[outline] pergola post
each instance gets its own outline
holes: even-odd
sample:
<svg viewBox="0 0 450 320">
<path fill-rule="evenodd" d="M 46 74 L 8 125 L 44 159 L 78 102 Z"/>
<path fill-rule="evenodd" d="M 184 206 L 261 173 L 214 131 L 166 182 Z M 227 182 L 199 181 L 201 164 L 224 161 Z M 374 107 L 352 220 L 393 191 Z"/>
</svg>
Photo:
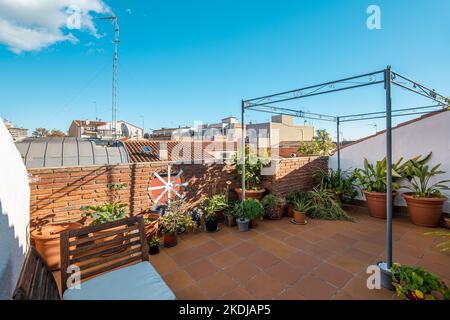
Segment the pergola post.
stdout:
<svg viewBox="0 0 450 320">
<path fill-rule="evenodd" d="M 337 165 L 338 171 L 339 173 L 341 169 L 340 158 L 340 117 L 338 117 L 336 118 L 337 130 Z"/>
<path fill-rule="evenodd" d="M 384 78 L 385 82 L 386 102 L 386 163 L 387 177 L 386 175 L 387 190 L 386 194 L 387 200 L 387 234 L 386 249 L 387 267 L 389 271 L 392 266 L 392 217 L 393 213 L 392 180 L 392 111 L 391 88 L 391 67 L 389 66 L 385 69 Z"/>
<path fill-rule="evenodd" d="M 241 105 L 241 123 L 242 129 L 241 127 L 242 133 L 242 140 L 241 144 L 242 148 L 242 204 L 244 203 L 245 199 L 245 191 L 246 187 L 245 178 L 245 159 L 246 155 L 245 144 L 245 118 L 244 120 L 245 114 L 245 104 L 244 100 L 242 100 Z"/>
</svg>

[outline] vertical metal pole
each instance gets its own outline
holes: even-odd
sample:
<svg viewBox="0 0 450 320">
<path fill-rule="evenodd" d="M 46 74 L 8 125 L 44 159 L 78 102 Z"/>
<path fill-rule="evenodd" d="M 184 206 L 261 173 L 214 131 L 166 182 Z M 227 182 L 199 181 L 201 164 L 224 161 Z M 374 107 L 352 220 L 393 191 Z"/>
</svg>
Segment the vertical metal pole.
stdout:
<svg viewBox="0 0 450 320">
<path fill-rule="evenodd" d="M 387 268 L 390 269 L 392 265 L 392 217 L 393 213 L 392 182 L 392 116 L 391 111 L 392 111 L 391 88 L 391 68 L 389 65 L 385 71 L 385 78 L 386 104 L 386 165 L 387 175 L 386 179 L 387 185 L 387 194 L 386 192 L 387 200 L 387 240 L 386 244 L 387 246 Z"/>
<path fill-rule="evenodd" d="M 341 169 L 340 156 L 340 118 L 338 117 L 336 118 L 337 128 L 337 166 L 339 173 Z"/>
<path fill-rule="evenodd" d="M 246 144 L 245 139 L 245 118 L 244 120 L 245 112 L 245 104 L 243 100 L 242 99 L 241 106 L 241 111 L 242 139 L 242 143 L 241 141 L 242 147 L 242 197 L 242 203 L 244 203 L 245 199 L 245 191 L 246 187 L 245 178 L 245 161 L 246 155 L 245 148 Z"/>
</svg>

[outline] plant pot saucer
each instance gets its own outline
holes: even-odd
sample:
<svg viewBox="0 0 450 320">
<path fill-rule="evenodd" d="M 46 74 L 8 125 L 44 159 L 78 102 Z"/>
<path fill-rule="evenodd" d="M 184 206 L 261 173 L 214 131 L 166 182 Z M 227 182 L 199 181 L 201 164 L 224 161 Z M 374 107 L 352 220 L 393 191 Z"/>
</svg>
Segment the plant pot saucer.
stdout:
<svg viewBox="0 0 450 320">
<path fill-rule="evenodd" d="M 302 223 L 299 223 L 294 220 L 296 219 L 292 219 L 289 221 L 293 224 L 298 225 L 305 225 L 309 222 L 306 220 Z"/>
</svg>

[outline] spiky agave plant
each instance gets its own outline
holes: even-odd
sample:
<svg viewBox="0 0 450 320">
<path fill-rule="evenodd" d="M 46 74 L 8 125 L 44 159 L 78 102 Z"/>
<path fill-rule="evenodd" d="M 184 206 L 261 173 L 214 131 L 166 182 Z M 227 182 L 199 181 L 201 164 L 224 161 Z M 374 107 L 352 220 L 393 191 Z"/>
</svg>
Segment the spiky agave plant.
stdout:
<svg viewBox="0 0 450 320">
<path fill-rule="evenodd" d="M 354 219 L 345 212 L 341 207 L 337 201 L 333 198 L 333 194 L 328 190 L 321 186 L 314 188 L 314 189 L 308 193 L 309 197 L 309 201 L 311 204 L 311 208 L 309 211 L 309 216 L 316 219 L 333 220 L 353 221 Z"/>
</svg>

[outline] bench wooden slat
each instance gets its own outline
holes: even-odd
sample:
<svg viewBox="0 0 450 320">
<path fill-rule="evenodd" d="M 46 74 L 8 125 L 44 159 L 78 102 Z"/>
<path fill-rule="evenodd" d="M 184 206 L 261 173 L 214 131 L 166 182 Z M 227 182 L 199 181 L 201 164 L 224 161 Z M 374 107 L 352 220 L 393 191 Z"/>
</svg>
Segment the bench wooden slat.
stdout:
<svg viewBox="0 0 450 320">
<path fill-rule="evenodd" d="M 123 230 L 112 230 L 114 231 L 106 232 L 101 233 L 103 234 L 98 234 L 90 236 L 80 238 L 76 238 L 72 242 L 69 238 L 69 243 L 70 247 L 87 243 L 107 237 L 115 235 L 121 233 L 123 233 Z M 139 230 L 138 226 L 133 226 L 126 229 L 130 231 Z"/>
<path fill-rule="evenodd" d="M 82 246 L 71 250 L 69 249 L 69 254 L 72 255 L 78 255 L 94 249 L 96 249 L 114 244 L 123 243 L 128 240 L 139 238 L 139 233 L 135 233 L 133 234 L 129 234 L 126 236 L 121 236 L 117 238 L 106 241 L 91 244 Z M 121 234 L 125 233 L 122 230 Z"/>
<path fill-rule="evenodd" d="M 113 264 L 107 265 L 103 267 L 90 272 L 82 273 L 82 277 L 85 278 L 90 278 L 96 275 L 104 273 L 111 270 L 116 269 L 122 266 L 130 264 L 136 261 L 141 261 L 141 258 L 138 256 L 134 257 L 132 257 L 118 262 Z"/>
<path fill-rule="evenodd" d="M 103 259 L 98 259 L 90 263 L 83 265 L 80 266 L 81 271 L 90 269 L 99 265 L 114 261 L 127 256 L 130 255 L 136 254 L 141 252 L 141 248 L 137 246 L 137 248 L 131 250 L 127 250 L 111 256 L 109 256 Z"/>
</svg>

